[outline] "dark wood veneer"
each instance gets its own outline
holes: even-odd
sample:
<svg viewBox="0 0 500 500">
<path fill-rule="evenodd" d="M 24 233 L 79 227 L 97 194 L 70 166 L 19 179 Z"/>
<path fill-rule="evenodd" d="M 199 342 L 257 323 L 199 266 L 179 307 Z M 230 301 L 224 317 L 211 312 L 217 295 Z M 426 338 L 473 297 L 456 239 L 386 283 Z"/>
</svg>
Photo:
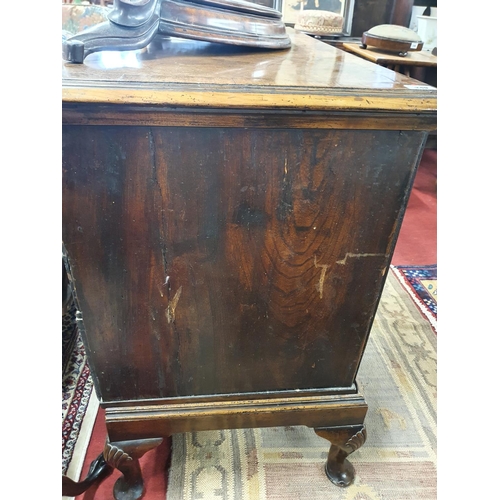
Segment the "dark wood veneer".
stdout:
<svg viewBox="0 0 500 500">
<path fill-rule="evenodd" d="M 393 24 L 408 27 L 410 20 L 414 0 L 356 0 L 354 5 L 353 20 L 351 35 L 355 37 L 361 37 L 364 32 L 380 24 Z"/>
<path fill-rule="evenodd" d="M 90 126 L 65 128 L 63 135 L 63 167 L 65 171 L 64 236 L 75 281 L 81 285 L 78 299 L 86 330 L 93 332 L 88 339 L 95 374 L 113 367 L 100 391 L 105 401 L 194 395 L 351 386 L 390 258 L 398 212 L 406 197 L 416 157 L 402 153 L 421 148 L 424 132 L 372 131 L 275 130 L 270 134 L 265 130 Z M 362 143 L 367 148 L 361 153 L 355 144 Z M 166 353 L 176 354 L 164 364 Z M 393 167 L 380 168 L 381 161 Z"/>
</svg>

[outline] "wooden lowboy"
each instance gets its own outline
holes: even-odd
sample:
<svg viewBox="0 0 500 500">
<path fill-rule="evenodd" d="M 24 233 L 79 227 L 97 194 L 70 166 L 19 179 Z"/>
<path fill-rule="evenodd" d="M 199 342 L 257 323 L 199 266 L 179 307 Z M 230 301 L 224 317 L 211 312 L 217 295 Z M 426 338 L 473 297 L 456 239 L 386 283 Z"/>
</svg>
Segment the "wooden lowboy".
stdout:
<svg viewBox="0 0 500 500">
<path fill-rule="evenodd" d="M 78 317 L 98 397 L 105 411 L 109 441 L 103 456 L 124 474 L 115 487 L 116 498 L 140 498 L 143 493 L 138 457 L 173 433 L 207 429 L 306 424 L 332 443 L 325 472 L 334 483 L 344 486 L 352 482 L 354 471 L 346 456 L 364 443 L 367 406 L 356 385 L 356 377 L 385 280 L 412 184 L 428 132 L 436 128 L 436 89 L 290 30 L 292 46 L 290 50 L 264 51 L 171 38 L 133 52 L 103 52 L 91 54 L 79 66 L 64 62 L 62 95 L 63 237 L 66 261 L 78 309 Z"/>
</svg>

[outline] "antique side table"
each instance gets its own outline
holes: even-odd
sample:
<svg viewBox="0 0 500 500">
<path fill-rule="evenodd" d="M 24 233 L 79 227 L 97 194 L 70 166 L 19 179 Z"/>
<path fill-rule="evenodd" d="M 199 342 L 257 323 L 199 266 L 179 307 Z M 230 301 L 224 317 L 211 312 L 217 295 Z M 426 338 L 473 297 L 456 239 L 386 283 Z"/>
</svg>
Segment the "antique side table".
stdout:
<svg viewBox="0 0 500 500">
<path fill-rule="evenodd" d="M 365 59 L 421 81 L 429 83 L 434 86 L 436 82 L 437 62 L 437 57 L 428 51 L 408 52 L 407 56 L 402 57 L 396 54 L 392 54 L 378 50 L 372 47 L 364 48 L 360 47 L 359 43 L 344 43 L 339 47 L 345 50 Z"/>
<path fill-rule="evenodd" d="M 164 40 L 139 51 L 90 54 L 82 65 L 64 63 L 62 96 L 63 236 L 65 259 L 78 310 L 77 316 L 100 404 L 104 408 L 109 441 L 103 455 L 108 464 L 124 472 L 115 485 L 115 498 L 140 498 L 144 493 L 138 458 L 173 433 L 207 429 L 307 425 L 331 443 L 325 472 L 334 483 L 345 487 L 355 474 L 346 457 L 365 442 L 364 418 L 368 408 L 355 380 L 384 284 L 416 169 L 429 131 L 436 127 L 436 90 L 413 88 L 418 82 L 291 30 L 292 49 L 273 52 L 183 40 Z"/>
</svg>

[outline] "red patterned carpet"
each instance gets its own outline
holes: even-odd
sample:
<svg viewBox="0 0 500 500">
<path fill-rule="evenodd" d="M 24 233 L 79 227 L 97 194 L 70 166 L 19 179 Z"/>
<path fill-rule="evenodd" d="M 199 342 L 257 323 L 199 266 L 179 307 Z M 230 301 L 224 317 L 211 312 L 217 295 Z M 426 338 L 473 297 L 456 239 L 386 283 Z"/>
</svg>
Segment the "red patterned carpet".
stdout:
<svg viewBox="0 0 500 500">
<path fill-rule="evenodd" d="M 436 265 L 437 259 L 437 151 L 428 149 L 424 153 L 416 177 L 392 262 L 392 266 L 423 266 Z M 170 439 L 159 447 L 146 454 L 140 461 L 147 489 L 145 498 L 149 500 L 165 500 L 167 483 L 167 477 L 166 473 L 170 451 Z M 106 436 L 103 411 L 99 409 L 83 466 L 82 471 L 82 477 L 86 475 L 91 462 L 102 452 Z M 77 496 L 75 500 L 109 500 L 113 498 L 112 489 L 117 478 L 122 474 L 115 470 L 112 475 L 104 480 L 98 487 L 93 487 L 81 495 Z"/>
<path fill-rule="evenodd" d="M 425 149 L 416 176 L 392 261 L 392 265 L 430 265 L 437 264 L 437 151 L 433 149 Z"/>
<path fill-rule="evenodd" d="M 426 149 L 424 153 L 416 176 L 392 261 L 393 271 L 406 289 L 423 314 L 429 320 L 435 332 L 437 328 L 437 151 L 433 149 Z"/>
</svg>

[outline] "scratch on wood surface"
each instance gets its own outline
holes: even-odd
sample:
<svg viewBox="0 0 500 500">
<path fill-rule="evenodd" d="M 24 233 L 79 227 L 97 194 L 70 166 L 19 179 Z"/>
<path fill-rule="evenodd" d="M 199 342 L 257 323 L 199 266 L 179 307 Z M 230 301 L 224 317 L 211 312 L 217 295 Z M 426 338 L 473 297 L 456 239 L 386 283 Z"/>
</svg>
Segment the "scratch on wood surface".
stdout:
<svg viewBox="0 0 500 500">
<path fill-rule="evenodd" d="M 320 298 L 323 298 L 323 291 L 325 278 L 327 270 L 330 266 L 325 264 L 318 264 L 317 261 L 316 254 L 314 257 L 314 262 L 315 268 L 322 267 L 319 281 L 316 287 L 318 287 L 317 288 L 319 292 Z"/>
<path fill-rule="evenodd" d="M 176 292 L 171 302 L 169 303 L 165 312 L 167 319 L 167 320 L 169 324 L 174 322 L 175 320 L 175 312 L 177 305 L 179 301 L 182 290 L 182 285 Z"/>
<path fill-rule="evenodd" d="M 348 258 L 354 258 L 375 257 L 385 257 L 386 255 L 382 253 L 346 253 L 344 258 L 335 262 L 340 265 L 345 265 L 347 261 Z"/>
</svg>

